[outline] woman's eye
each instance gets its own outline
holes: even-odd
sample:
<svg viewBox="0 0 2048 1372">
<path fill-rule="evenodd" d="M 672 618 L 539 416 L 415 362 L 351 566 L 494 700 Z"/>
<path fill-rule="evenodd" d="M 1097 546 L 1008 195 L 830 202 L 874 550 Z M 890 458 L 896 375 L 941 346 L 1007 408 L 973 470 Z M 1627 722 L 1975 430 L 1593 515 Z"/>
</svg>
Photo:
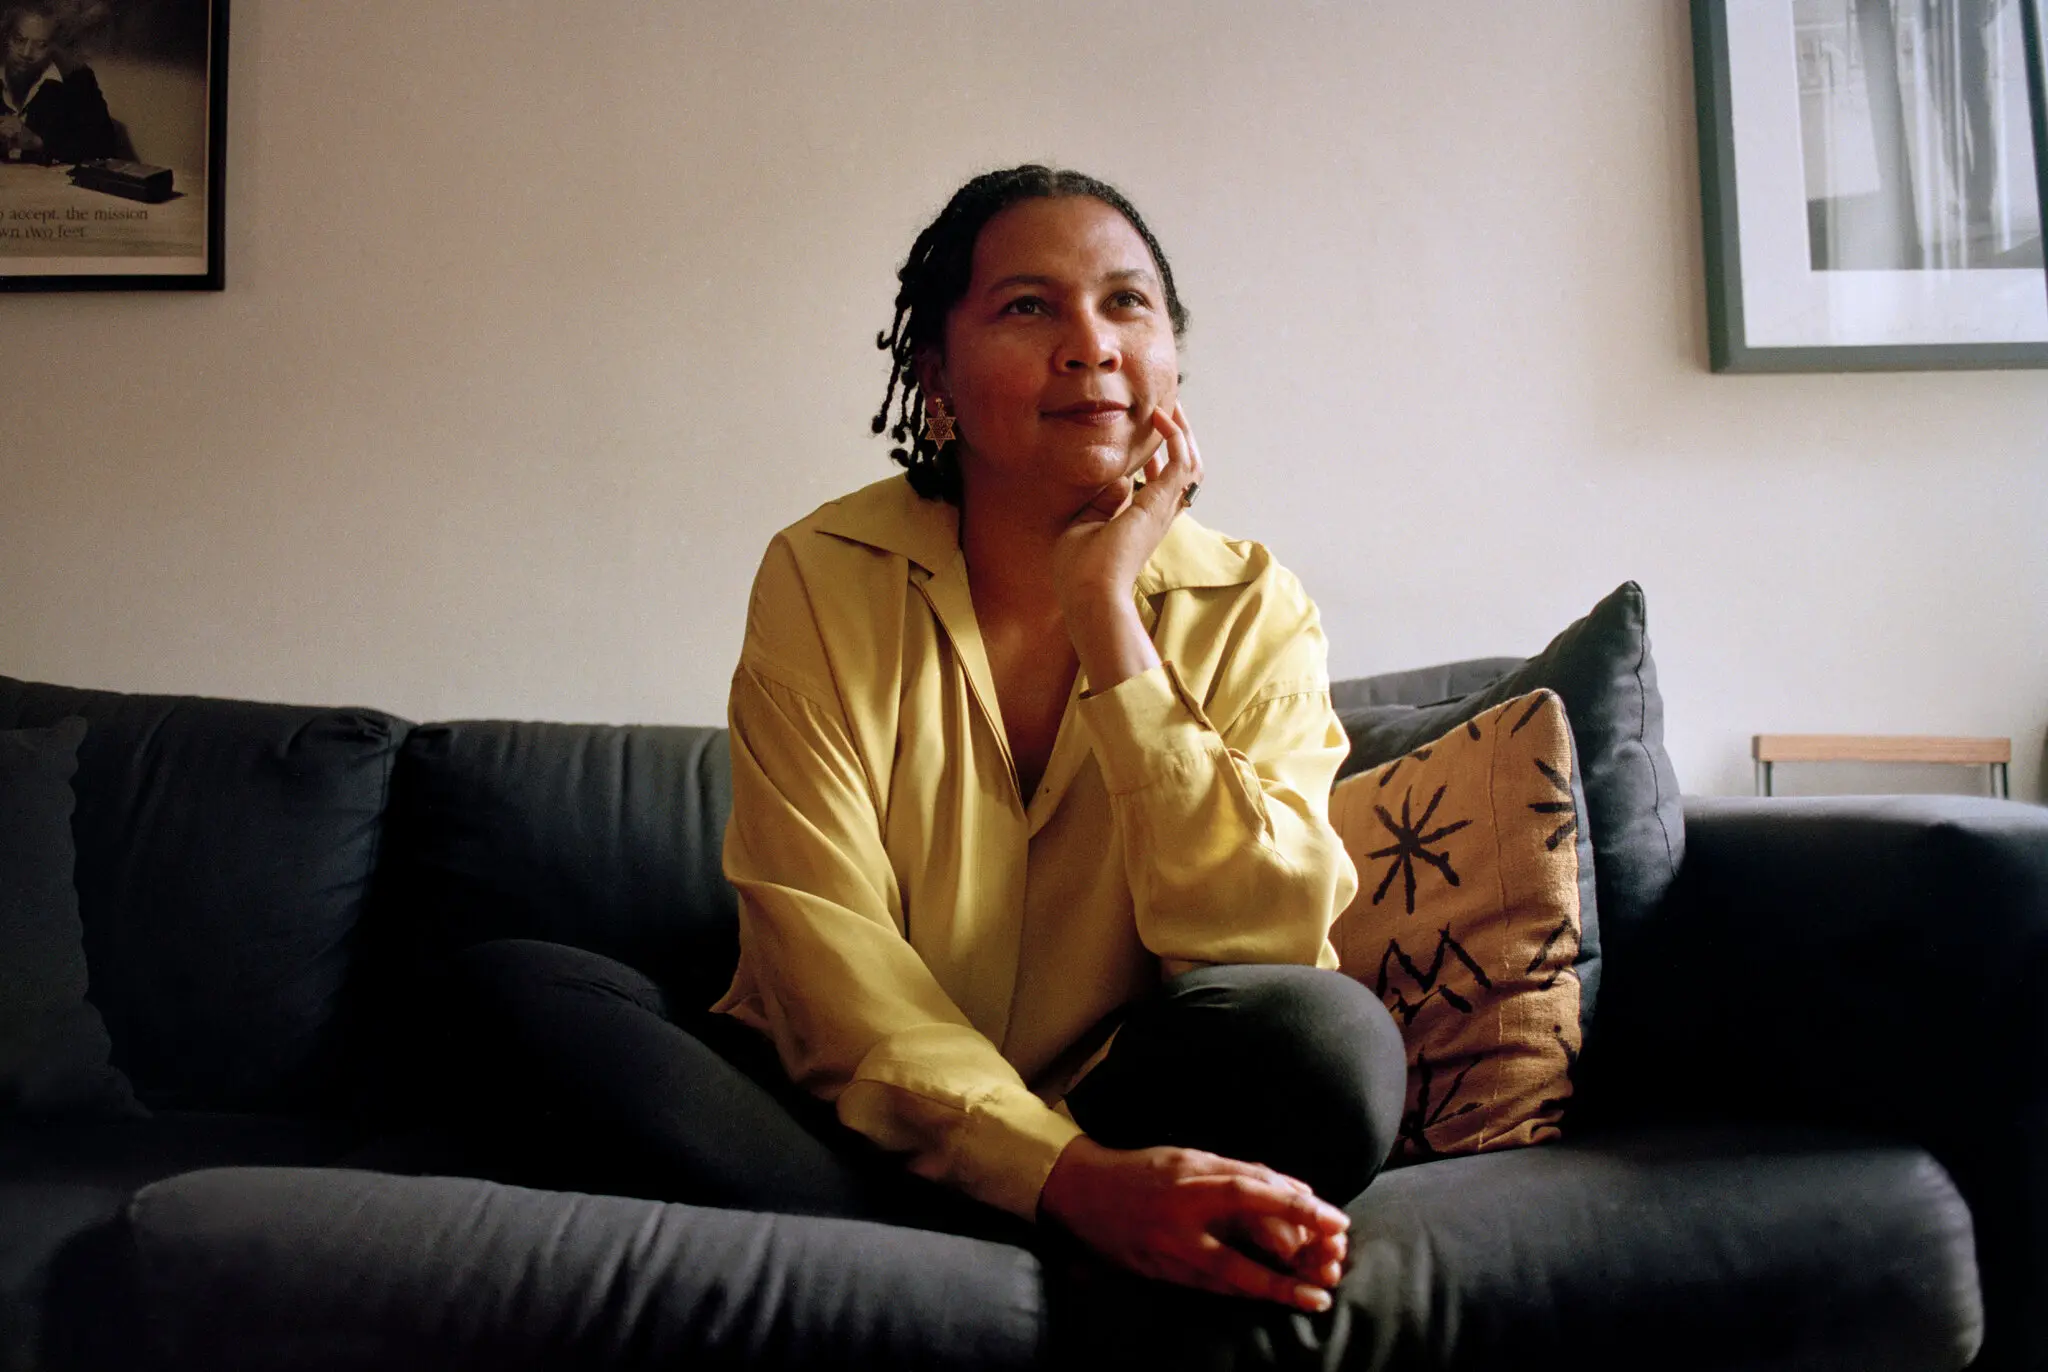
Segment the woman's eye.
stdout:
<svg viewBox="0 0 2048 1372">
<path fill-rule="evenodd" d="M 1044 313 L 1045 303 L 1037 297 L 1020 297 L 1007 302 L 1003 309 L 1003 313 Z"/>
<path fill-rule="evenodd" d="M 1149 305 L 1148 299 L 1140 292 L 1132 290 L 1119 292 L 1112 297 L 1112 302 L 1117 308 L 1136 309 L 1142 309 Z"/>
</svg>

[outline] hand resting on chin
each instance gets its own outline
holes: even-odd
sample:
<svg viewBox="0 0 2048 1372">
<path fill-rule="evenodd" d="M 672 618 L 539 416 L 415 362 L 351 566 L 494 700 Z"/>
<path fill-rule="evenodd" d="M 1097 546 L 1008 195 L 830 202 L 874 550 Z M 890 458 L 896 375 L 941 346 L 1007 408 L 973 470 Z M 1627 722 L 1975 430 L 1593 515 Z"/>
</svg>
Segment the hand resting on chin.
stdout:
<svg viewBox="0 0 2048 1372">
<path fill-rule="evenodd" d="M 1150 421 L 1162 440 L 1138 468 L 1104 487 L 1077 512 L 1053 549 L 1053 575 L 1063 614 L 1091 692 L 1099 693 L 1159 665 L 1159 657 L 1136 611 L 1133 596 L 1136 580 L 1184 505 L 1184 492 L 1202 477 L 1203 467 L 1183 410 L 1177 403 L 1171 415 L 1155 408 Z M 1141 471 L 1147 479 L 1141 488 L 1136 482 Z"/>
</svg>

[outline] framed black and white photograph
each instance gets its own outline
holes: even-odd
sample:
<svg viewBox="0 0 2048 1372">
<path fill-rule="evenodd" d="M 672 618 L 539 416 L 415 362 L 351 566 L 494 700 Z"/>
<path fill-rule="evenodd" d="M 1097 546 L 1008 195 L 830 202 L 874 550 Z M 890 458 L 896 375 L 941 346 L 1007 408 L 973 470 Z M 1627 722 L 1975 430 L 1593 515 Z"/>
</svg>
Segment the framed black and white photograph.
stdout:
<svg viewBox="0 0 2048 1372">
<path fill-rule="evenodd" d="M 223 289 L 223 179 L 227 64 L 227 0 L 0 0 L 0 290 Z"/>
<path fill-rule="evenodd" d="M 2040 60 L 2031 0 L 1693 0 L 1711 358 L 1713 370 L 1742 372 L 2048 366 L 2048 289 L 2029 64 Z"/>
</svg>

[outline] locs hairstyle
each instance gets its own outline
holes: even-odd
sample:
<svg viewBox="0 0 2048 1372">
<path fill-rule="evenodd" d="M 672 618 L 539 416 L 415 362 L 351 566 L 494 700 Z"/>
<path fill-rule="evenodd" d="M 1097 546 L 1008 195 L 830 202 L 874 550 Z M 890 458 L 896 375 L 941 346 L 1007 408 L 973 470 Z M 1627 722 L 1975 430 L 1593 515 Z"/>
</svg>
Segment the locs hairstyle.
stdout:
<svg viewBox="0 0 2048 1372">
<path fill-rule="evenodd" d="M 982 228 L 1000 211 L 1027 199 L 1087 196 L 1104 202 L 1124 216 L 1145 243 L 1158 267 L 1168 315 L 1176 340 L 1184 336 L 1189 317 L 1178 296 L 1168 259 L 1142 217 L 1122 193 L 1100 180 L 1078 172 L 1028 164 L 978 175 L 959 188 L 934 220 L 919 234 L 898 274 L 899 285 L 891 331 L 877 335 L 877 347 L 892 356 L 888 390 L 871 426 L 875 435 L 887 432 L 897 443 L 890 456 L 908 470 L 911 486 L 924 498 L 959 502 L 962 484 L 954 447 L 941 448 L 928 435 L 922 387 L 915 368 L 920 353 L 943 355 L 945 323 L 951 308 L 963 297 L 970 282 L 974 249 Z"/>
</svg>

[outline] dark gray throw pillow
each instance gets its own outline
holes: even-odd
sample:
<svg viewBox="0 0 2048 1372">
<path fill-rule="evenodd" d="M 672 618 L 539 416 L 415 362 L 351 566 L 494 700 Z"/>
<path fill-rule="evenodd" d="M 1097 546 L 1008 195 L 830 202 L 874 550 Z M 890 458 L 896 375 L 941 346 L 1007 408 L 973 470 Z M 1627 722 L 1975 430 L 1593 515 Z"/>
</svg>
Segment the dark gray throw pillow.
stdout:
<svg viewBox="0 0 2048 1372">
<path fill-rule="evenodd" d="M 1644 598 L 1640 585 L 1627 581 L 1554 638 L 1545 649 L 1470 694 L 1424 706 L 1372 705 L 1338 710 L 1353 744 L 1344 774 L 1375 766 L 1402 755 L 1498 703 L 1543 687 L 1562 697 L 1574 741 L 1590 834 L 1596 897 L 1586 919 L 1588 942 L 1594 941 L 1595 919 L 1602 938 L 1634 931 L 1662 900 L 1683 858 L 1684 834 L 1678 782 L 1663 743 L 1663 713 L 1647 631 Z M 1598 943 L 1594 943 L 1593 966 L 1580 968 L 1587 1015 L 1598 983 Z"/>
<path fill-rule="evenodd" d="M 110 1038 L 98 1010 L 86 999 L 88 971 L 73 875 L 76 854 L 70 825 L 75 803 L 71 783 L 87 722 L 71 716 L 50 727 L 0 731 L 0 1121 L 143 1114 L 124 1075 L 110 1065 Z"/>
</svg>

